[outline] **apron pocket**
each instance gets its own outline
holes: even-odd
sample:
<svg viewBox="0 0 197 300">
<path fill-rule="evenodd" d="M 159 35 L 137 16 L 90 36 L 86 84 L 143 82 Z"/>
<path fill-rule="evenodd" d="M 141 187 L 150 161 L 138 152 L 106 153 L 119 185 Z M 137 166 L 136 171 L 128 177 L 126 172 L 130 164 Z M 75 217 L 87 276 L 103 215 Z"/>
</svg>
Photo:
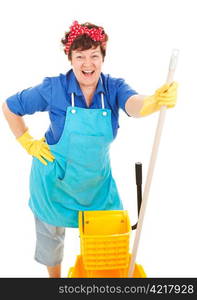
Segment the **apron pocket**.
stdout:
<svg viewBox="0 0 197 300">
<path fill-rule="evenodd" d="M 105 176 L 103 176 L 102 172 L 95 171 L 91 169 L 88 168 L 84 169 L 84 167 L 78 165 L 73 162 L 68 161 L 65 176 L 62 180 L 58 179 L 57 179 L 56 183 L 57 187 L 64 191 L 65 193 L 75 199 L 79 204 L 84 205 L 90 205 L 96 196 L 97 193 L 100 189 L 104 182 Z"/>
<path fill-rule="evenodd" d="M 96 197 L 98 193 L 101 189 L 106 179 L 110 174 L 109 161 L 108 157 L 109 147 L 106 141 L 104 136 L 90 136 L 72 133 L 69 137 L 67 157 L 65 175 L 56 177 L 56 188 L 62 196 L 60 201 L 70 206 L 73 201 L 73 207 L 80 207 L 80 205 L 86 206 L 90 206 Z"/>
</svg>

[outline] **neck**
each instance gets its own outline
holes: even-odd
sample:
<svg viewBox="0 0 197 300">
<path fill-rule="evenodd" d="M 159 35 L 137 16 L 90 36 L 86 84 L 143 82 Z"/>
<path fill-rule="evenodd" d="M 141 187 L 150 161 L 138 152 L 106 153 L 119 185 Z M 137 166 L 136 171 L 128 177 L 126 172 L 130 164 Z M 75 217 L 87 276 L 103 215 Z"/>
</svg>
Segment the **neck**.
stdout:
<svg viewBox="0 0 197 300">
<path fill-rule="evenodd" d="M 95 87 L 90 86 L 90 87 L 85 86 L 84 88 L 84 86 L 80 86 L 85 98 L 86 102 L 88 106 L 91 104 L 92 100 L 92 98 L 96 89 L 96 85 Z"/>
</svg>

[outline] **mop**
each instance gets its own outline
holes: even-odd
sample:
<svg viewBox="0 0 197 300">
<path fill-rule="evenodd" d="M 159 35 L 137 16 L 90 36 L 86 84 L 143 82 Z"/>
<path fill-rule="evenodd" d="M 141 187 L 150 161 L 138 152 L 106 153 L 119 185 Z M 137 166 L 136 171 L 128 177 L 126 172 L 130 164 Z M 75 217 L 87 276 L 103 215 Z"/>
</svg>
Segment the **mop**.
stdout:
<svg viewBox="0 0 197 300">
<path fill-rule="evenodd" d="M 159 146 L 161 136 L 165 119 L 166 112 L 167 108 L 163 105 L 160 110 L 160 112 L 154 140 L 151 156 L 148 169 L 147 177 L 144 190 L 141 207 L 140 211 L 134 243 L 133 245 L 132 256 L 129 267 L 128 276 L 129 277 L 133 277 L 135 265 L 135 262 L 139 245 L 142 228 L 145 212 L 147 205 L 149 193 L 153 175 L 155 165 Z M 173 49 L 170 60 L 168 73 L 166 83 L 170 84 L 173 80 L 174 75 L 177 64 L 178 57 L 179 53 L 179 49 Z"/>
</svg>

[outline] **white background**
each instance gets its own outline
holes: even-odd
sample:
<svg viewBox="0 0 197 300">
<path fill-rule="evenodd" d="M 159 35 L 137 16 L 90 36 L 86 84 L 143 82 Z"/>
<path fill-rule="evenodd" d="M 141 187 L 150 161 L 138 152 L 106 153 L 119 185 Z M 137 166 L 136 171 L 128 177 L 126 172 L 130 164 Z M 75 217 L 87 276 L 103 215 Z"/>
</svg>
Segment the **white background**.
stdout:
<svg viewBox="0 0 197 300">
<path fill-rule="evenodd" d="M 180 52 L 175 78 L 179 83 L 178 102 L 176 108 L 168 110 L 150 193 L 136 262 L 143 265 L 148 277 L 197 277 L 197 245 L 196 241 L 197 211 L 196 170 L 197 166 L 196 151 L 196 116 L 197 112 L 196 85 L 197 54 L 196 35 L 197 22 L 196 15 L 196 1 L 160 0 L 135 0 L 109 1 L 77 0 L 73 1 L 53 0 L 25 1 L 3 0 L 0 5 L 1 55 L 0 60 L 1 84 L 0 95 L 1 103 L 18 91 L 40 83 L 45 76 L 54 76 L 69 71 L 70 65 L 60 47 L 60 39 L 73 21 L 77 20 L 81 23 L 87 21 L 103 26 L 109 35 L 107 55 L 103 71 L 115 77 L 122 77 L 141 94 L 151 94 L 165 82 L 172 48 L 178 48 Z M 28 206 L 29 192 L 28 188 L 31 159 L 15 140 L 0 110 L 0 187 L 0 277 L 47 277 L 46 268 L 34 261 L 35 236 L 33 216 Z M 132 224 L 136 222 L 137 215 L 134 164 L 140 160 L 143 164 L 143 188 L 145 182 L 151 150 L 159 113 L 141 119 L 129 118 L 121 112 L 119 133 L 111 149 L 113 172 L 125 207 L 129 212 Z M 70 266 L 74 265 L 76 255 L 80 253 L 78 229 L 67 229 L 66 234 L 62 276 L 66 277 Z M 32 134 L 37 138 L 42 137 L 49 124 L 47 113 L 38 113 L 32 116 L 26 116 L 25 120 Z"/>
</svg>

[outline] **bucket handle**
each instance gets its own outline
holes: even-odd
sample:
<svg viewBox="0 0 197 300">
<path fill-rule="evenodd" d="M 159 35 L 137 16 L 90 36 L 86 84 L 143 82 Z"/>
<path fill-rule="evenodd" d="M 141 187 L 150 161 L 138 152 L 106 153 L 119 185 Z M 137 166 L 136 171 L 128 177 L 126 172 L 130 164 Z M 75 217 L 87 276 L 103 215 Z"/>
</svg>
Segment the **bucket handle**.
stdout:
<svg viewBox="0 0 197 300">
<path fill-rule="evenodd" d="M 138 207 L 137 205 L 138 212 L 138 216 L 139 218 L 140 211 L 142 200 L 142 163 L 140 162 L 136 162 L 135 165 L 136 184 L 137 188 L 137 201 Z M 137 226 L 138 222 L 136 224 L 131 226 L 131 229 L 134 230 L 138 227 Z"/>
</svg>

